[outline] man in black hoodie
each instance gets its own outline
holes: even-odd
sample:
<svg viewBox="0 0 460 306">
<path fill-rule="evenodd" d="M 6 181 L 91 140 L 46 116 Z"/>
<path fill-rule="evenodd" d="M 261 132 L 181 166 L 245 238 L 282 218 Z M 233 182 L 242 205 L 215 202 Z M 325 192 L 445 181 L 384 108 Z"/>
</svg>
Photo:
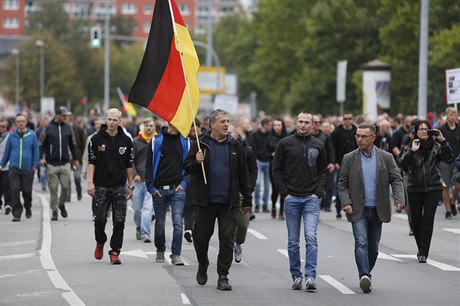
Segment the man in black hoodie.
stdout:
<svg viewBox="0 0 460 306">
<path fill-rule="evenodd" d="M 276 187 L 284 201 L 285 218 L 288 231 L 288 251 L 291 275 L 293 280 L 292 290 L 300 290 L 302 286 L 303 275 L 305 275 L 307 290 L 316 290 L 316 274 L 318 247 L 317 242 L 317 230 L 319 219 L 321 199 L 324 195 L 327 166 L 327 155 L 323 142 L 310 135 L 313 119 L 312 113 L 302 111 L 297 118 L 295 134 L 282 139 L 278 144 L 275 151 L 273 162 L 273 179 Z M 300 249 L 300 232 L 303 217 L 306 252 L 306 256 L 304 274 L 301 270 Z"/>
<path fill-rule="evenodd" d="M 112 207 L 113 231 L 110 243 L 111 251 L 109 251 L 111 264 L 121 264 L 119 254 L 122 247 L 124 226 L 126 217 L 127 204 L 127 200 L 131 198 L 133 193 L 133 162 L 134 157 L 132 140 L 123 132 L 123 129 L 119 126 L 122 113 L 117 109 L 108 109 L 106 120 L 106 125 L 102 125 L 99 132 L 92 137 L 88 149 L 88 159 L 89 163 L 87 176 L 88 188 L 88 194 L 93 198 L 92 203 L 92 208 L 94 217 L 95 237 L 97 243 L 94 255 L 97 260 L 102 259 L 104 245 L 107 240 L 105 232 L 105 228 L 107 221 L 107 213 L 110 207 Z M 128 180 L 128 187 L 126 190 L 126 180 Z"/>
</svg>

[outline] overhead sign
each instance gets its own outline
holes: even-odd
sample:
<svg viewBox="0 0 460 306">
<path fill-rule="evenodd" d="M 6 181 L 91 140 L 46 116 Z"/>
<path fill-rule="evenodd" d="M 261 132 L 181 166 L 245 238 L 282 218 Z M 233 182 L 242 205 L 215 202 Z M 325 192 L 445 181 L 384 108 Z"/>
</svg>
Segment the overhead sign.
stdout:
<svg viewBox="0 0 460 306">
<path fill-rule="evenodd" d="M 346 99 L 346 79 L 347 61 L 345 60 L 343 61 L 339 61 L 337 64 L 337 78 L 336 83 L 337 81 L 336 98 L 337 102 L 342 103 L 344 103 Z"/>
<path fill-rule="evenodd" d="M 460 68 L 455 68 L 457 69 L 450 69 L 446 70 L 446 100 L 447 104 L 455 104 L 460 103 Z"/>
<path fill-rule="evenodd" d="M 226 71 L 224 67 L 219 68 L 215 67 L 200 67 L 198 74 L 198 83 L 199 89 L 201 94 L 223 94 L 225 90 L 225 75 Z"/>
</svg>

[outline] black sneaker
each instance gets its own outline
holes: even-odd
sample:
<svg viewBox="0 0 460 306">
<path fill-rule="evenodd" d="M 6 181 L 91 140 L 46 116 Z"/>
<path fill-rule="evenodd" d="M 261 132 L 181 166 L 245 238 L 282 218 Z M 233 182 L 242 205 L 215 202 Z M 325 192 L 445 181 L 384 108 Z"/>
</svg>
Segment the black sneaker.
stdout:
<svg viewBox="0 0 460 306">
<path fill-rule="evenodd" d="M 20 217 L 13 217 L 12 222 L 20 222 Z"/>
<path fill-rule="evenodd" d="M 184 234 L 184 237 L 187 242 L 191 243 L 193 242 L 192 238 L 192 234 L 191 230 L 186 230 Z"/>
<path fill-rule="evenodd" d="M 448 211 L 445 213 L 445 218 L 449 220 L 452 219 L 452 213 Z"/>
<path fill-rule="evenodd" d="M 63 218 L 67 218 L 68 216 L 68 214 L 66 210 L 65 206 L 61 206 L 63 207 L 59 207 L 60 211 L 61 211 L 61 215 Z"/>
<path fill-rule="evenodd" d="M 456 206 L 455 204 L 450 204 L 452 215 L 455 216 L 457 215 L 457 211 Z"/>
<path fill-rule="evenodd" d="M 82 193 L 78 193 L 77 197 L 78 201 L 81 201 L 82 199 Z"/>
<path fill-rule="evenodd" d="M 336 218 L 338 219 L 342 218 L 342 214 L 339 212 L 338 214 L 337 212 Z"/>
<path fill-rule="evenodd" d="M 254 213 L 252 211 L 250 214 L 250 219 L 249 217 L 250 221 L 251 221 L 255 219 L 256 217 Z"/>
<path fill-rule="evenodd" d="M 25 214 L 26 218 L 29 218 L 27 219 L 31 218 L 32 214 L 32 212 L 30 208 L 26 208 L 26 210 Z"/>
<path fill-rule="evenodd" d="M 229 281 L 226 275 L 220 275 L 217 284 L 217 289 L 225 291 L 229 291 L 232 290 L 232 286 L 229 283 Z"/>
<path fill-rule="evenodd" d="M 196 276 L 196 280 L 199 285 L 204 285 L 206 284 L 208 279 L 207 272 L 207 267 L 206 267 L 199 265 L 198 270 Z"/>
<path fill-rule="evenodd" d="M 10 205 L 5 205 L 5 213 L 3 214 L 8 215 L 12 210 L 12 209 Z"/>
<path fill-rule="evenodd" d="M 53 221 L 57 221 L 58 219 L 58 214 L 57 210 L 53 210 L 52 212 L 52 216 L 51 220 Z"/>
<path fill-rule="evenodd" d="M 255 213 L 259 213 L 260 211 L 260 207 L 258 206 L 256 206 L 254 210 Z"/>
</svg>

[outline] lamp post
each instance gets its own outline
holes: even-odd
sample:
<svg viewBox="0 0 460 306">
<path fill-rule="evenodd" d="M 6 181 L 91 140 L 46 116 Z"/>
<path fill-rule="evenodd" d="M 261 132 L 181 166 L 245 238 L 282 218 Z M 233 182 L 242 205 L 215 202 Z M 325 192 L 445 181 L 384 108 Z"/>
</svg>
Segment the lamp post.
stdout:
<svg viewBox="0 0 460 306">
<path fill-rule="evenodd" d="M 15 48 L 13 48 L 10 52 L 16 56 L 15 63 L 16 67 L 15 86 L 15 111 L 17 112 L 19 109 L 19 72 L 20 74 L 19 65 L 19 56 L 20 52 L 19 49 Z"/>
<path fill-rule="evenodd" d="M 40 104 L 44 95 L 44 41 L 42 40 L 36 40 L 35 43 L 36 46 L 40 48 Z"/>
</svg>

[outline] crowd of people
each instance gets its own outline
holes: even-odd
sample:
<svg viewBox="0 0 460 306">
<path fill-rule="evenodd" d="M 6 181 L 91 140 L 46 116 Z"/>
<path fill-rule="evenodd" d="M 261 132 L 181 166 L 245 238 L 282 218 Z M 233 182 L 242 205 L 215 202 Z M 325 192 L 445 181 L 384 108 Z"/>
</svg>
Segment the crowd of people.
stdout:
<svg viewBox="0 0 460 306">
<path fill-rule="evenodd" d="M 111 264 L 121 264 L 120 256 L 128 202 L 132 200 L 137 240 L 150 244 L 153 221 L 153 240 L 156 250 L 156 263 L 164 263 L 167 246 L 165 228 L 167 213 L 171 212 L 173 227 L 170 258 L 173 265 L 185 265 L 181 258 L 182 240 L 193 243 L 199 265 L 195 280 L 201 285 L 207 284 L 208 250 L 216 219 L 218 223 L 219 253 L 217 260 L 218 290 L 231 290 L 228 274 L 233 260 L 241 262 L 248 224 L 259 214 L 270 213 L 273 219 L 286 222 L 289 263 L 293 290 L 301 290 L 304 279 L 306 290 L 316 290 L 317 247 L 317 231 L 320 212 L 335 213 L 337 220 L 344 213 L 351 224 L 355 241 L 355 256 L 361 288 L 365 293 L 371 292 L 372 270 L 376 263 L 383 222 L 391 222 L 392 204 L 397 212 L 407 211 L 409 223 L 409 234 L 415 237 L 418 261 L 425 264 L 429 254 L 435 214 L 438 206 L 443 205 L 448 221 L 456 216 L 460 189 L 460 130 L 456 108 L 450 107 L 437 118 L 430 112 L 426 119 L 409 115 L 392 117 L 384 113 L 374 120 L 347 112 L 340 116 L 326 116 L 303 111 L 294 118 L 260 114 L 254 121 L 246 116 L 231 116 L 224 110 L 216 109 L 208 116 L 197 116 L 188 137 L 183 137 L 173 125 L 159 118 L 125 118 L 119 109 L 110 109 L 105 116 L 75 117 L 66 107 L 57 107 L 53 117 L 44 116 L 36 120 L 27 112 L 18 113 L 15 118 L 0 118 L 0 209 L 6 214 L 12 213 L 14 222 L 20 222 L 24 209 L 26 218 L 32 218 L 32 190 L 34 175 L 38 177 L 42 191 L 49 191 L 52 221 L 69 217 L 65 206 L 72 194 L 72 175 L 78 201 L 82 200 L 82 182 L 86 181 L 88 193 L 92 198 L 96 246 L 93 256 L 99 260 L 103 258 L 107 236 L 104 229 L 110 215 L 114 223 L 109 252 Z M 306 253 L 305 267 L 302 272 L 300 253 L 300 232 L 303 223 Z"/>
</svg>

